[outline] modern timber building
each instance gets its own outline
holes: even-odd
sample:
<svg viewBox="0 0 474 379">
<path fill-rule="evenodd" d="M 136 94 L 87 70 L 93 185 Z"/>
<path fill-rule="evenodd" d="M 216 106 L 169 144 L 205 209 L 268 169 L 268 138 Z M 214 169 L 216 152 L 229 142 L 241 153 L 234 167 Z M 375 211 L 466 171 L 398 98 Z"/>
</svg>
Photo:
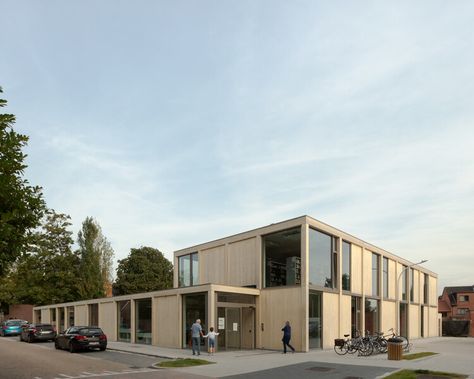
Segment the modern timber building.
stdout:
<svg viewBox="0 0 474 379">
<path fill-rule="evenodd" d="M 288 319 L 292 326 L 292 345 L 299 351 L 332 347 L 334 339 L 357 331 L 387 331 L 391 327 L 412 339 L 439 335 L 437 284 L 437 274 L 308 216 L 304 216 L 180 250 L 174 253 L 174 289 L 130 295 L 34 307 L 34 321 L 51 322 L 61 330 L 73 325 L 99 325 L 112 341 L 121 341 L 175 348 L 188 347 L 190 325 L 199 317 L 205 330 L 212 326 L 219 330 L 218 349 L 281 349 L 281 328 Z"/>
</svg>

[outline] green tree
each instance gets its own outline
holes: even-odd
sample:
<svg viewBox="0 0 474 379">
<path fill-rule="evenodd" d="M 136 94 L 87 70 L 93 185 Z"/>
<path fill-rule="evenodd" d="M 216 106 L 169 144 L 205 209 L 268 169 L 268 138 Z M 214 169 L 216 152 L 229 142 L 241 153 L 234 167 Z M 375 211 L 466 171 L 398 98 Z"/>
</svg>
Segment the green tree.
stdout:
<svg viewBox="0 0 474 379">
<path fill-rule="evenodd" d="M 49 210 L 44 219 L 41 229 L 37 230 L 31 238 L 30 251 L 22 256 L 12 267 L 9 274 L 0 290 L 0 301 L 10 303 L 28 303 L 40 305 L 73 301 L 78 300 L 77 273 L 78 257 L 70 250 L 73 242 L 72 232 L 68 229 L 71 225 L 69 216 L 57 213 L 53 210 Z"/>
<path fill-rule="evenodd" d="M 21 254 L 25 252 L 28 245 L 33 231 L 39 225 L 46 206 L 42 194 L 42 188 L 37 186 L 30 186 L 28 181 L 24 177 L 24 172 L 27 166 L 24 162 L 27 155 L 22 150 L 27 145 L 28 137 L 14 131 L 15 116 L 11 114 L 0 114 L 0 278 L 7 273 L 8 266 L 16 260 Z M 0 107 L 6 106 L 7 101 L 0 98 Z M 0 86 L 0 94 L 3 92 Z"/>
<path fill-rule="evenodd" d="M 163 254 L 158 250 L 150 247 L 142 247 L 137 249 L 132 248 L 128 257 L 118 261 L 117 278 L 114 284 L 114 294 L 121 295 L 160 290 L 172 287 L 173 270 L 173 266 L 171 262 L 165 258 Z"/>
<path fill-rule="evenodd" d="M 78 234 L 78 239 L 79 249 L 77 253 L 80 259 L 79 266 L 79 292 L 81 299 L 89 299 L 103 297 L 106 295 L 106 288 L 110 285 L 112 274 L 112 262 L 114 254 L 112 247 L 102 232 L 100 225 L 91 217 L 87 217 L 83 223 L 82 228 Z"/>
</svg>

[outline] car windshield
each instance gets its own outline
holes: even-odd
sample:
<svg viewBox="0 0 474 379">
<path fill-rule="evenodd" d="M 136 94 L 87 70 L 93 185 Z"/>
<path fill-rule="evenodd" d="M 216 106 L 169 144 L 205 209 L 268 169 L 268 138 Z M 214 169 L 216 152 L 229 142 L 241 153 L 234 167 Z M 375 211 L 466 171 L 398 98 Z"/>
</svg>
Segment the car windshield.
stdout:
<svg viewBox="0 0 474 379">
<path fill-rule="evenodd" d="M 27 322 L 20 320 L 10 320 L 12 321 L 7 321 L 6 324 L 8 326 L 19 326 L 24 324 Z"/>
<path fill-rule="evenodd" d="M 79 330 L 79 334 L 83 335 L 96 334 L 101 334 L 103 333 L 101 329 L 99 328 L 84 328 Z"/>
</svg>

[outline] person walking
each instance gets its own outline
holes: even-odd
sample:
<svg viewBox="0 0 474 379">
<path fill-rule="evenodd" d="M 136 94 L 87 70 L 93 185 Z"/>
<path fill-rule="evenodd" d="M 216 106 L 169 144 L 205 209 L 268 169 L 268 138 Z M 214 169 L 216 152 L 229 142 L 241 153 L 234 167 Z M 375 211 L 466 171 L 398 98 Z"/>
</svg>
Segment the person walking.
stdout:
<svg viewBox="0 0 474 379">
<path fill-rule="evenodd" d="M 285 355 L 287 351 L 286 347 L 288 346 L 291 349 L 294 354 L 295 350 L 290 344 L 291 336 L 291 327 L 289 321 L 286 321 L 285 326 L 281 329 L 283 332 L 283 336 L 282 340 L 283 344 L 283 352 Z"/>
<path fill-rule="evenodd" d="M 191 326 L 192 344 L 192 350 L 194 356 L 195 354 L 200 355 L 200 339 L 202 335 L 201 319 L 197 319 L 195 323 Z"/>
</svg>

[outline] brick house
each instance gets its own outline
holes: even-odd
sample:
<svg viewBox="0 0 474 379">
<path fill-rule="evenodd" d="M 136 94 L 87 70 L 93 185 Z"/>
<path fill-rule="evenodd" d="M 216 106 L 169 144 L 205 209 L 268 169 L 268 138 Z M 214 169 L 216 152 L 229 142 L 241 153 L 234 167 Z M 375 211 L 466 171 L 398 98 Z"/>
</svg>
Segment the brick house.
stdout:
<svg viewBox="0 0 474 379">
<path fill-rule="evenodd" d="M 462 324 L 462 321 L 469 323 L 468 329 L 464 335 L 467 334 L 472 337 L 474 337 L 474 285 L 470 286 L 465 286 L 445 287 L 442 294 L 438 299 L 438 310 L 442 315 L 443 322 L 452 321 L 456 321 Z"/>
</svg>

